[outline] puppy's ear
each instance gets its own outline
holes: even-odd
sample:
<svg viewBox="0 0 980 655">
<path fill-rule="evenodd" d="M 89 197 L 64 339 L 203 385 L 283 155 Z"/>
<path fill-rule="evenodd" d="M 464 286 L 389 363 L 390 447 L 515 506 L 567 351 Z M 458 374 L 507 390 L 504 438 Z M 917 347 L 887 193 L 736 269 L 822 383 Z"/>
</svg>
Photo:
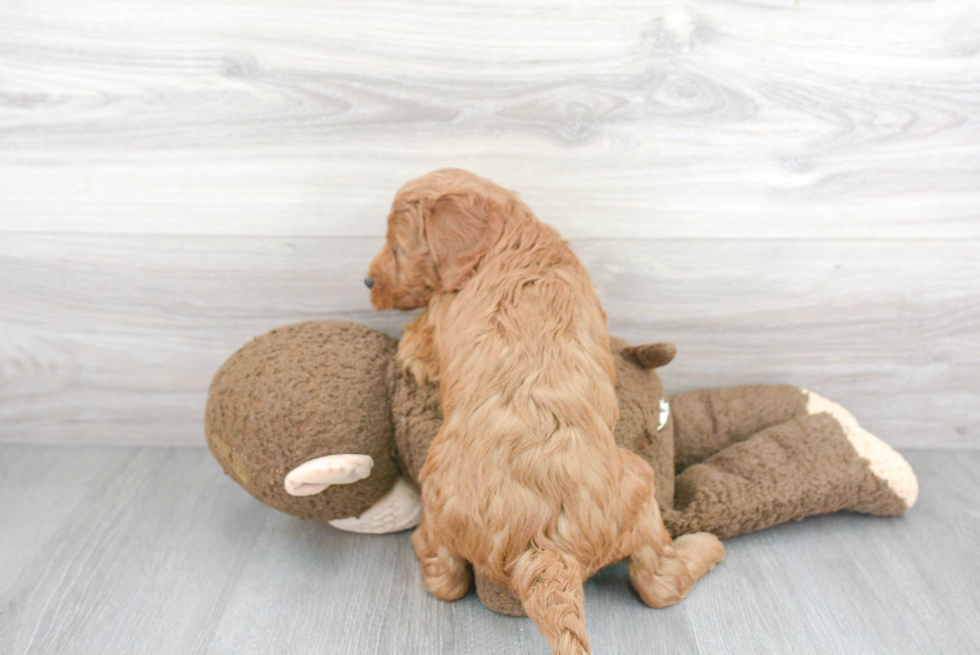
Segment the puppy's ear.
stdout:
<svg viewBox="0 0 980 655">
<path fill-rule="evenodd" d="M 423 209 L 423 220 L 427 242 L 444 289 L 448 291 L 457 291 L 473 273 L 480 260 L 488 253 L 502 230 L 506 209 L 498 203 L 476 193 L 455 193 L 442 196 Z"/>
</svg>

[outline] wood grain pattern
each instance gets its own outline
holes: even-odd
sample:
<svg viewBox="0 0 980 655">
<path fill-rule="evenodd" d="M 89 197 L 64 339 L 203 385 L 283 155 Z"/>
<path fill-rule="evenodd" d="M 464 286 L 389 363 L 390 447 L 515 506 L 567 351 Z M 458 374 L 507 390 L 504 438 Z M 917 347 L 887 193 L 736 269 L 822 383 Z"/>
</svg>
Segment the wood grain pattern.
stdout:
<svg viewBox="0 0 980 655">
<path fill-rule="evenodd" d="M 379 236 L 390 196 L 404 180 L 447 164 L 468 167 L 521 191 L 538 213 L 571 237 L 776 238 L 980 238 L 980 16 L 970 0 L 812 2 L 805 0 L 618 2 L 397 2 L 252 1 L 53 0 L 44 4 L 6 3 L 0 16 L 0 231 L 180 234 Z"/>
<path fill-rule="evenodd" d="M 662 372 L 669 391 L 747 383 L 782 382 L 805 386 L 845 404 L 873 432 L 898 447 L 980 447 L 980 386 L 980 264 L 977 241 L 693 240 L 588 240 L 574 244 L 592 276 L 610 319 L 612 332 L 636 343 L 666 339 L 677 343 L 680 355 Z M 381 239 L 10 235 L 0 242 L 0 441 L 203 444 L 203 405 L 211 378 L 224 359 L 253 337 L 275 327 L 302 320 L 333 318 L 358 321 L 397 335 L 407 316 L 397 312 L 373 313 L 361 278 Z"/>
<path fill-rule="evenodd" d="M 547 655 L 549 648 L 530 620 L 499 616 L 484 609 L 473 592 L 455 603 L 439 602 L 424 592 L 408 533 L 380 536 L 351 534 L 277 513 L 245 495 L 203 448 L 2 445 L 0 449 L 0 634 L 0 651 L 13 655 L 187 653 L 389 655 L 394 653 L 460 655 L 484 652 Z M 728 558 L 696 586 L 690 597 L 673 608 L 652 611 L 631 591 L 624 564 L 608 567 L 586 584 L 586 615 L 596 653 L 869 653 L 970 653 L 980 641 L 978 625 L 980 570 L 973 546 L 980 537 L 980 487 L 975 473 L 980 464 L 978 451 L 906 451 L 923 489 L 917 506 L 897 520 L 846 513 L 814 518 L 727 540 Z"/>
<path fill-rule="evenodd" d="M 613 2 L 371 0 L 364 2 L 197 0 L 52 0 L 0 4 L 0 440 L 199 444 L 206 385 L 222 360 L 246 340 L 278 325 L 312 318 L 349 318 L 396 333 L 403 317 L 371 314 L 358 280 L 379 239 L 392 193 L 404 180 L 439 166 L 463 165 L 519 190 L 538 214 L 575 240 L 603 295 L 615 333 L 633 340 L 670 339 L 680 344 L 680 358 L 664 373 L 671 390 L 760 381 L 800 383 L 846 403 L 869 428 L 901 446 L 980 447 L 977 268 L 980 224 L 980 17 L 969 0 L 815 2 L 808 0 Z"/>
</svg>

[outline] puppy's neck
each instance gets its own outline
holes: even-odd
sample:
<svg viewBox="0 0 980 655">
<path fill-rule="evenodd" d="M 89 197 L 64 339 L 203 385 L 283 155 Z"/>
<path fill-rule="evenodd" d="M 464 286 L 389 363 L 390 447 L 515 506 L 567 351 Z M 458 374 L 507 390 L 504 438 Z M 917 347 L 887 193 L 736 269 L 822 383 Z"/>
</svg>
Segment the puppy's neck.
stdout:
<svg viewBox="0 0 980 655">
<path fill-rule="evenodd" d="M 517 269 L 526 272 L 553 269 L 557 267 L 579 265 L 569 246 L 554 228 L 538 219 L 521 203 L 514 208 L 513 212 L 505 224 L 494 246 L 484 259 L 479 268 L 493 268 L 496 261 L 506 259 L 508 269 L 515 270 L 515 263 Z"/>
</svg>

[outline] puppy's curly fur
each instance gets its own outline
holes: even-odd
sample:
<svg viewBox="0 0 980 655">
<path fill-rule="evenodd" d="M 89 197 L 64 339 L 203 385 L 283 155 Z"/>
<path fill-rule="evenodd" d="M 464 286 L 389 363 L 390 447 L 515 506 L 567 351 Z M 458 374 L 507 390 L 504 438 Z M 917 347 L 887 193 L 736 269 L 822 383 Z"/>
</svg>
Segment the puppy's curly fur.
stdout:
<svg viewBox="0 0 980 655">
<path fill-rule="evenodd" d="M 643 600 L 652 607 L 666 607 L 686 597 L 694 582 L 724 558 L 724 547 L 713 534 L 692 534 L 672 541 L 663 525 L 654 493 L 653 471 L 643 459 L 615 445 L 613 435 L 618 409 L 606 317 L 584 267 L 554 229 L 538 220 L 516 194 L 464 171 L 447 168 L 409 182 L 397 193 L 388 222 L 387 244 L 369 266 L 372 305 L 380 309 L 428 308 L 406 327 L 397 359 L 421 381 L 438 378 L 445 419 L 421 472 L 424 520 L 412 537 L 427 590 L 441 599 L 456 600 L 466 593 L 470 579 L 467 563 L 514 592 L 557 654 L 590 653 L 584 623 L 583 582 L 601 567 L 628 558 L 630 578 Z"/>
</svg>

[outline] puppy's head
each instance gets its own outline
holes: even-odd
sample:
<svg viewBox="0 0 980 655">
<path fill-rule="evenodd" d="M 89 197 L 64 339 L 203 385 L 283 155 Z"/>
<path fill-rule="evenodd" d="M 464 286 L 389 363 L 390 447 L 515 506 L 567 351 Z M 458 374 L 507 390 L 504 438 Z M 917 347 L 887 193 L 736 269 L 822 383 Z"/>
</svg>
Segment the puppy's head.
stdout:
<svg viewBox="0 0 980 655">
<path fill-rule="evenodd" d="M 514 194 L 473 174 L 457 169 L 442 169 L 406 183 L 397 193 L 388 220 L 386 244 L 371 262 L 365 282 L 371 290 L 371 302 L 375 308 L 409 310 L 425 306 L 434 294 L 459 290 L 473 273 L 481 260 L 491 249 L 514 205 Z"/>
</svg>

